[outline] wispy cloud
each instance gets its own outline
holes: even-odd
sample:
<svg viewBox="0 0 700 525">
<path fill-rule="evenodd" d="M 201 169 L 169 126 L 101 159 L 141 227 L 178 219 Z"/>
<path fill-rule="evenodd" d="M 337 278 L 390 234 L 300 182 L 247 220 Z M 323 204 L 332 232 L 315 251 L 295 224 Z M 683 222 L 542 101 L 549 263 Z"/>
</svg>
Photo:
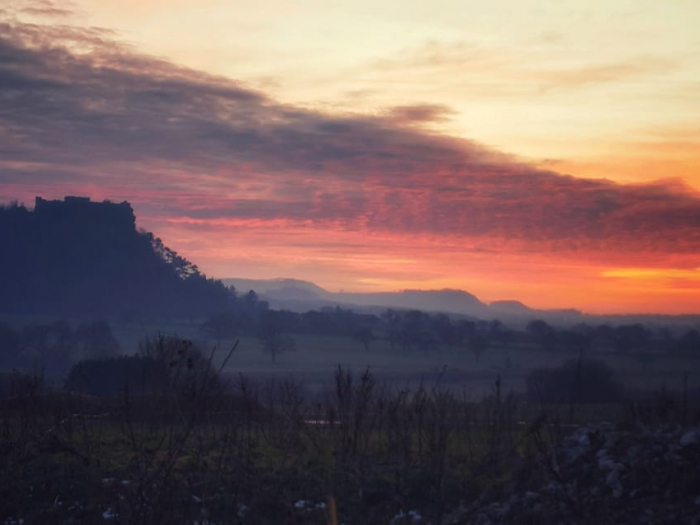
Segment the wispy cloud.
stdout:
<svg viewBox="0 0 700 525">
<path fill-rule="evenodd" d="M 486 97 L 517 97 L 541 95 L 553 90 L 564 91 L 573 91 L 588 87 L 614 83 L 644 77 L 664 75 L 677 68 L 678 64 L 670 58 L 643 54 L 611 59 L 602 57 L 597 59 L 560 61 L 552 61 L 547 55 L 526 46 L 522 49 L 487 47 L 462 41 L 431 41 L 406 49 L 394 56 L 375 60 L 358 75 L 372 75 L 387 78 L 402 78 L 438 76 L 443 82 L 449 78 L 462 89 Z M 547 37 L 552 41 L 561 38 L 555 32 Z"/>
<path fill-rule="evenodd" d="M 451 108 L 445 105 L 431 104 L 413 104 L 393 107 L 386 111 L 385 117 L 393 121 L 398 126 L 416 124 L 421 124 L 449 120 L 456 112 Z"/>
<path fill-rule="evenodd" d="M 541 93 L 556 89 L 574 89 L 586 86 L 612 83 L 643 76 L 660 76 L 674 69 L 676 65 L 673 61 L 651 56 L 635 56 L 623 61 L 588 64 L 577 67 L 553 68 L 548 69 L 526 70 L 518 74 L 523 78 L 539 84 Z"/>
<path fill-rule="evenodd" d="M 7 0 L 5 13 L 15 15 L 19 14 L 24 15 L 36 16 L 44 18 L 59 18 L 72 17 L 77 14 L 75 7 L 71 2 L 65 1 L 59 3 L 52 0 Z"/>
</svg>

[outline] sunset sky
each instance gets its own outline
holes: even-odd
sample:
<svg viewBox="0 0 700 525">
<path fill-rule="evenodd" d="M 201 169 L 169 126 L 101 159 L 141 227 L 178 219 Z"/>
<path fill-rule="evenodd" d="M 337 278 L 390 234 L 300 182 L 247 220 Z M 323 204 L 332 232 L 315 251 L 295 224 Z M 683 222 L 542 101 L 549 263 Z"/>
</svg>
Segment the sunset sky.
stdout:
<svg viewBox="0 0 700 525">
<path fill-rule="evenodd" d="M 700 313 L 700 3 L 696 0 L 514 0 L 354 1 L 119 0 L 4 0 L 0 5 L 0 203 L 77 195 L 132 203 L 139 223 L 213 277 L 296 278 L 311 280 L 331 291 L 462 288 L 485 300 L 518 299 L 535 308 L 576 308 L 593 313 L 629 312 Z"/>
</svg>

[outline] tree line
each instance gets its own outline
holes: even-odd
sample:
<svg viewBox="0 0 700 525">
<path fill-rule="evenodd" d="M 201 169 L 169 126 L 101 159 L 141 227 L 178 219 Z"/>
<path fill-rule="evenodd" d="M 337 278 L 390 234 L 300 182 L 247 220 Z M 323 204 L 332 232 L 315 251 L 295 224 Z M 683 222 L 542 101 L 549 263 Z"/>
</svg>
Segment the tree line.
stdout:
<svg viewBox="0 0 700 525">
<path fill-rule="evenodd" d="M 15 369 L 23 370 L 40 369 L 51 375 L 61 374 L 67 371 L 72 364 L 83 359 L 116 356 L 122 351 L 121 346 L 113 334 L 110 323 L 105 320 L 84 321 L 74 327 L 64 319 L 44 324 L 33 324 L 17 329 L 6 323 L 0 321 L 0 369 L 10 370 Z"/>
<path fill-rule="evenodd" d="M 287 310 L 271 310 L 265 302 L 259 301 L 252 291 L 245 296 L 246 307 L 212 316 L 201 325 L 206 334 L 217 342 L 243 335 L 257 336 L 273 361 L 281 354 L 295 349 L 294 337 L 304 335 L 325 335 L 354 339 L 364 351 L 370 351 L 377 342 L 384 341 L 395 351 L 428 353 L 441 350 L 457 350 L 471 353 L 477 361 L 492 347 L 505 347 L 538 349 L 550 352 L 578 354 L 587 351 L 635 356 L 666 354 L 700 356 L 700 330 L 693 328 L 672 331 L 668 328 L 653 329 L 640 324 L 625 324 L 617 326 L 580 324 L 569 327 L 554 326 L 541 319 L 532 320 L 523 327 L 509 326 L 498 320 L 481 320 L 415 310 L 388 309 L 379 315 L 356 312 L 338 307 L 300 313 Z"/>
</svg>

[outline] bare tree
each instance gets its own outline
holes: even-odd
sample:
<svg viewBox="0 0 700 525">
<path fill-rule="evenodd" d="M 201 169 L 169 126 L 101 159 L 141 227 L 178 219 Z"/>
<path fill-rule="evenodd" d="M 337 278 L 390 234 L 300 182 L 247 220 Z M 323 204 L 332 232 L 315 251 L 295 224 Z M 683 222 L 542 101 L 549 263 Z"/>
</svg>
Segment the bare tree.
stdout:
<svg viewBox="0 0 700 525">
<path fill-rule="evenodd" d="M 261 317 L 258 332 L 258 337 L 263 345 L 263 351 L 270 355 L 272 364 L 276 363 L 277 355 L 295 350 L 296 346 L 296 342 L 294 338 L 288 335 L 283 332 L 283 327 L 278 318 L 275 311 L 266 310 Z"/>
</svg>

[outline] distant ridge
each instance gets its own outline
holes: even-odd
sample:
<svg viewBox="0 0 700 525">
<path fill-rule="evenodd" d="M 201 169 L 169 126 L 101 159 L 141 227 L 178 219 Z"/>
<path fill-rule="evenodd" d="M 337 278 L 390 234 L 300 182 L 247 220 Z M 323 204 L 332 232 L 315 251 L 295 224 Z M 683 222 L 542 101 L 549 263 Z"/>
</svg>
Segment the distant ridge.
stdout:
<svg viewBox="0 0 700 525">
<path fill-rule="evenodd" d="M 265 280 L 257 279 L 231 278 L 224 278 L 220 280 L 227 286 L 233 286 L 241 294 L 253 289 L 256 293 L 265 294 L 272 293 L 277 296 L 287 293 L 291 294 L 298 294 L 293 297 L 320 298 L 330 296 L 329 292 L 312 282 L 290 278 L 281 278 Z"/>
<path fill-rule="evenodd" d="M 308 309 L 339 306 L 349 308 L 383 308 L 414 309 L 426 311 L 450 313 L 485 319 L 492 318 L 523 320 L 542 317 L 565 322 L 576 321 L 582 314 L 576 310 L 555 310 L 547 311 L 535 310 L 516 300 L 495 301 L 490 304 L 484 303 L 476 296 L 466 291 L 455 289 L 429 290 L 405 290 L 394 292 L 355 293 L 349 292 L 331 293 L 312 282 L 295 279 L 282 278 L 267 280 L 224 278 L 223 283 L 235 286 L 240 294 L 252 289 L 263 297 L 274 308 L 304 311 Z"/>
<path fill-rule="evenodd" d="M 527 306 L 523 303 L 519 301 L 515 300 L 500 300 L 491 302 L 489 306 L 492 311 L 517 315 L 527 314 L 532 312 L 532 309 Z"/>
<path fill-rule="evenodd" d="M 264 280 L 233 278 L 224 278 L 226 285 L 234 285 L 240 294 L 253 289 L 269 302 L 272 308 L 287 309 L 300 312 L 327 307 L 337 307 L 361 309 L 378 313 L 385 308 L 412 309 L 461 315 L 481 319 L 497 319 L 510 323 L 520 324 L 535 319 L 543 319 L 555 324 L 566 325 L 581 323 L 599 324 L 609 323 L 614 325 L 640 323 L 666 325 L 674 323 L 680 326 L 700 326 L 700 315 L 623 314 L 611 314 L 605 315 L 585 314 L 575 309 L 534 309 L 517 300 L 498 300 L 487 304 L 469 292 L 454 289 L 432 290 L 405 290 L 393 292 L 355 293 L 344 292 L 336 293 L 329 292 L 313 282 L 296 279 L 283 278 Z"/>
<path fill-rule="evenodd" d="M 361 305 L 386 306 L 400 308 L 408 308 L 429 311 L 441 311 L 459 313 L 475 316 L 482 316 L 487 313 L 488 309 L 487 305 L 479 300 L 476 296 L 466 291 L 450 289 L 434 290 L 409 290 L 394 292 L 366 293 L 345 293 L 333 294 L 338 298 L 351 303 Z"/>
</svg>

